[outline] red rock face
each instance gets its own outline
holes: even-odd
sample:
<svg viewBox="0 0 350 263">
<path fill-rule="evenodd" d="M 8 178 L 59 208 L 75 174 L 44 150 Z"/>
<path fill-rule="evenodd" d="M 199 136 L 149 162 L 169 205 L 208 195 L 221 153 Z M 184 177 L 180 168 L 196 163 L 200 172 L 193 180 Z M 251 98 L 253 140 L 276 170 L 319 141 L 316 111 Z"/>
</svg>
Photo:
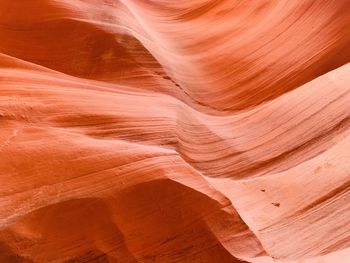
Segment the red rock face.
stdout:
<svg viewBox="0 0 350 263">
<path fill-rule="evenodd" d="M 350 63 L 350 2 L 346 0 L 254 1 L 228 0 L 36 0 L 28 1 L 0 0 L 0 263 L 24 262 L 37 263 L 79 262 L 200 263 L 247 262 L 260 263 L 350 263 Z"/>
</svg>

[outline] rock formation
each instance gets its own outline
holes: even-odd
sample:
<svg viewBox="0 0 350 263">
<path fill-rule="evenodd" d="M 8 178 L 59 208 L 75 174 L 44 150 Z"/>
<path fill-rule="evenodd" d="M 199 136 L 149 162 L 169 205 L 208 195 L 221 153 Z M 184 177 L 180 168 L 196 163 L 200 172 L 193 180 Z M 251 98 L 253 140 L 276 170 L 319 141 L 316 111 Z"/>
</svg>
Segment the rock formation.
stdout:
<svg viewBox="0 0 350 263">
<path fill-rule="evenodd" d="M 257 1 L 237 0 L 0 0 L 0 263 L 78 263 L 93 262 L 150 263 L 222 263 L 241 262 L 264 263 L 350 263 L 350 63 L 350 2 L 346 0 L 261 0 Z"/>
</svg>

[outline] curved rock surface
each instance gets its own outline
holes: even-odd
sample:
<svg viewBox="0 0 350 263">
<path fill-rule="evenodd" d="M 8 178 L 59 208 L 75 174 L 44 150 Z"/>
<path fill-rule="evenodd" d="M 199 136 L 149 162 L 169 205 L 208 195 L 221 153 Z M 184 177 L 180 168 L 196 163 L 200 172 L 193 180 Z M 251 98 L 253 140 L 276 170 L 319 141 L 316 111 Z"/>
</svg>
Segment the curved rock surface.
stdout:
<svg viewBox="0 0 350 263">
<path fill-rule="evenodd" d="M 251 1 L 231 0 L 36 0 L 21 1 L 0 0 L 0 262 L 56 263 L 65 262 L 214 263 L 218 262 L 287 263 L 350 263 L 350 63 L 350 2 L 346 0 Z"/>
</svg>

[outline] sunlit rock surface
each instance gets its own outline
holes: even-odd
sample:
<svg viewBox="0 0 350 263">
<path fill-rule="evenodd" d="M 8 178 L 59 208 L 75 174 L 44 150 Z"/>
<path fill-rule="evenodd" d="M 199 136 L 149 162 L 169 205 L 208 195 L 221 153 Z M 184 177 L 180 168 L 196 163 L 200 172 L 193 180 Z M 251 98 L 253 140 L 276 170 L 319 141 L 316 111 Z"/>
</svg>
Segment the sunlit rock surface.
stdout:
<svg viewBox="0 0 350 263">
<path fill-rule="evenodd" d="M 59 263 L 108 262 L 137 263 L 215 263 L 238 262 L 267 263 L 350 263 L 350 63 L 350 2 L 346 0 L 251 1 L 229 0 L 0 0 L 0 263 Z"/>
</svg>

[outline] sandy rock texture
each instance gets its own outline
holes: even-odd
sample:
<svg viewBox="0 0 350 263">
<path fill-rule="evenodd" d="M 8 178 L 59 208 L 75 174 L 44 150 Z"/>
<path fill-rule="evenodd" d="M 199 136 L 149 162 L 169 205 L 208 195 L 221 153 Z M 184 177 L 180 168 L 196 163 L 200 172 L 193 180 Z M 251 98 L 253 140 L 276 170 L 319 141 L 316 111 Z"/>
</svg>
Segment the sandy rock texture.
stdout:
<svg viewBox="0 0 350 263">
<path fill-rule="evenodd" d="M 344 0 L 74 0 L 0 0 L 0 263 L 85 263 L 89 262 L 148 263 L 350 263 L 350 62 L 350 1 Z"/>
</svg>

